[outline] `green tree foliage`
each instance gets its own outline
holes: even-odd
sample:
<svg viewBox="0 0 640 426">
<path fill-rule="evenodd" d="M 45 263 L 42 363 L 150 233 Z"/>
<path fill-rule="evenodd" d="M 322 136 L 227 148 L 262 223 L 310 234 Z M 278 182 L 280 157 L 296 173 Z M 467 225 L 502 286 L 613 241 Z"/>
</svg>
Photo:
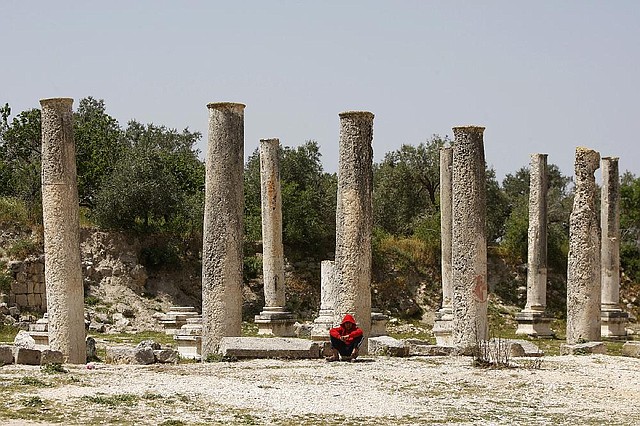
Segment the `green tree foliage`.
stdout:
<svg viewBox="0 0 640 426">
<path fill-rule="evenodd" d="M 176 130 L 150 124 L 145 126 L 135 121 L 131 121 L 124 133 L 122 157 L 97 193 L 93 215 L 99 225 L 107 228 L 145 232 L 169 231 L 179 233 L 188 233 L 201 232 L 203 207 L 204 165 L 198 158 L 193 146 L 202 137 L 198 132 L 192 133 L 186 129 L 180 134 Z"/>
<path fill-rule="evenodd" d="M 337 184 L 336 175 L 323 172 L 319 147 L 316 141 L 307 141 L 297 148 L 285 147 L 280 149 L 280 171 L 283 217 L 283 244 L 289 257 L 311 256 L 318 259 L 325 258 L 328 252 L 332 251 L 335 245 L 335 217 Z M 245 238 L 249 244 L 261 239 L 261 212 L 259 151 L 257 150 L 251 154 L 245 166 L 244 176 L 245 192 Z"/>
<path fill-rule="evenodd" d="M 620 211 L 620 221 L 621 243 L 620 247 L 621 265 L 622 269 L 626 275 L 636 282 L 640 279 L 640 178 L 627 171 L 621 177 L 621 181 L 620 192 L 621 196 Z"/>
<path fill-rule="evenodd" d="M 424 228 L 426 221 L 433 225 L 433 215 L 439 210 L 439 149 L 450 140 L 434 135 L 431 139 L 416 146 L 404 145 L 398 150 L 387 153 L 381 163 L 374 165 L 374 186 L 373 195 L 374 225 L 388 234 L 408 236 L 414 234 L 418 228 Z"/>
</svg>

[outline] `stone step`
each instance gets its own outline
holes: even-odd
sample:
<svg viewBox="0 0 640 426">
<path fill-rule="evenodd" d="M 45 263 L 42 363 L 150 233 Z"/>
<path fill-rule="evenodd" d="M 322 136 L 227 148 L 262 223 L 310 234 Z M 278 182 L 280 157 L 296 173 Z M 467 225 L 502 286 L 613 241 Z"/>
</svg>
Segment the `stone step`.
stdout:
<svg viewBox="0 0 640 426">
<path fill-rule="evenodd" d="M 223 337 L 220 343 L 218 352 L 224 357 L 247 358 L 286 358 L 291 359 L 320 358 L 320 345 L 316 342 L 307 339 L 274 337 L 272 338 L 248 337 Z"/>
</svg>

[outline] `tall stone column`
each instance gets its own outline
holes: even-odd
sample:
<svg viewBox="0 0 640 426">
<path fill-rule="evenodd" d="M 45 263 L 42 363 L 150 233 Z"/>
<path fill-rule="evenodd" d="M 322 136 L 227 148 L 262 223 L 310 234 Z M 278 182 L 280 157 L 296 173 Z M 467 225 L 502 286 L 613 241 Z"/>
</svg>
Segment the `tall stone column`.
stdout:
<svg viewBox="0 0 640 426">
<path fill-rule="evenodd" d="M 372 254 L 371 247 L 371 237 L 373 224 L 372 213 L 372 156 L 373 123 L 374 113 L 363 111 L 350 111 L 339 114 L 341 127 L 340 132 L 339 162 L 336 219 L 335 283 L 337 296 L 334 308 L 335 323 L 340 323 L 344 314 L 353 314 L 366 337 L 361 347 L 361 353 L 367 353 L 367 339 L 370 335 L 371 323 L 371 295 L 370 291 Z"/>
<path fill-rule="evenodd" d="M 314 325 L 311 334 L 312 340 L 329 340 L 329 330 L 334 324 L 334 307 L 336 298 L 335 287 L 335 262 L 330 260 L 325 260 L 321 262 L 321 303 L 318 317 L 314 321 Z"/>
<path fill-rule="evenodd" d="M 284 258 L 282 236 L 282 206 L 279 159 L 279 148 L 280 144 L 278 139 L 261 139 L 260 144 L 261 198 L 262 220 L 263 266 L 263 275 L 265 302 L 265 306 L 262 312 L 255 316 L 255 322 L 258 326 L 259 334 L 282 336 L 294 336 L 294 316 L 289 312 L 285 312 L 285 289 Z"/>
<path fill-rule="evenodd" d="M 202 355 L 204 360 L 210 354 L 217 351 L 220 340 L 226 336 L 240 336 L 242 317 L 242 269 L 243 215 L 244 111 L 245 105 L 236 103 L 211 103 L 207 105 L 209 112 L 208 147 L 206 158 L 205 202 L 203 239 L 202 270 Z"/>
<path fill-rule="evenodd" d="M 440 150 L 440 203 L 441 225 L 441 264 L 442 286 L 442 306 L 436 314 L 436 320 L 434 323 L 433 332 L 436 338 L 437 345 L 444 346 L 449 346 L 453 345 L 453 309 L 452 302 L 453 296 L 452 273 L 452 186 L 453 147 L 442 147 Z"/>
<path fill-rule="evenodd" d="M 601 333 L 602 337 L 617 338 L 626 336 L 626 324 L 628 320 L 628 313 L 622 311 L 619 305 L 620 283 L 620 187 L 618 157 L 602 157 L 601 215 L 601 228 L 602 232 L 601 245 L 601 282 L 602 286 L 601 301 Z"/>
<path fill-rule="evenodd" d="M 42 110 L 42 199 L 44 234 L 45 266 L 45 278 L 49 327 L 49 345 L 52 350 L 62 351 L 66 363 L 81 364 L 86 362 L 86 351 L 84 317 L 84 301 L 80 249 L 79 224 L 79 207 L 76 170 L 75 145 L 73 134 L 72 113 L 73 99 L 67 98 L 40 99 Z"/>
<path fill-rule="evenodd" d="M 596 194 L 596 186 L 594 172 L 599 168 L 600 156 L 598 152 L 584 147 L 577 147 L 575 157 L 575 181 L 574 201 L 570 221 L 570 235 L 568 261 L 567 288 L 567 321 L 566 338 L 567 344 L 571 345 L 587 341 L 599 341 L 601 337 L 600 304 L 601 300 L 600 241 L 600 231 L 595 204 Z"/>
<path fill-rule="evenodd" d="M 550 329 L 550 318 L 545 317 L 546 301 L 547 273 L 547 199 L 548 187 L 547 154 L 531 154 L 530 171 L 528 247 L 527 287 L 527 302 L 524 310 L 516 315 L 518 326 L 515 334 L 524 334 L 537 337 L 552 337 L 553 333 Z"/>
<path fill-rule="evenodd" d="M 452 210 L 452 251 L 453 315 L 453 342 L 460 353 L 467 354 L 471 353 L 479 342 L 486 340 L 488 332 L 487 309 L 488 294 L 487 281 L 486 212 L 486 178 L 483 136 L 484 127 L 453 127 L 455 141 L 453 148 Z"/>
</svg>

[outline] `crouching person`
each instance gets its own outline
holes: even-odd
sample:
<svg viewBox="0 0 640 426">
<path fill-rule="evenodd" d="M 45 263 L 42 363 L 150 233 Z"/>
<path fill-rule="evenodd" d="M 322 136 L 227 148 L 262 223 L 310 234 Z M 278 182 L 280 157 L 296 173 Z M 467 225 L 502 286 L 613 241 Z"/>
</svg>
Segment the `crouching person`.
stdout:
<svg viewBox="0 0 640 426">
<path fill-rule="evenodd" d="M 363 340 L 363 332 L 361 328 L 357 327 L 355 319 L 352 315 L 346 314 L 339 327 L 331 328 L 329 332 L 330 336 L 332 355 L 325 360 L 329 361 L 348 360 L 354 361 L 358 356 L 360 346 Z"/>
</svg>

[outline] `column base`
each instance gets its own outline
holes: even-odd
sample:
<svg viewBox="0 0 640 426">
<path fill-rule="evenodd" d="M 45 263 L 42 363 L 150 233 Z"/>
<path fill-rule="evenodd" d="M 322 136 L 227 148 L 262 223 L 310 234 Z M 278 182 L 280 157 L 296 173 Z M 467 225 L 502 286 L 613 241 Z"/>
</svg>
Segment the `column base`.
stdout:
<svg viewBox="0 0 640 426">
<path fill-rule="evenodd" d="M 625 338 L 627 334 L 626 331 L 626 325 L 629 319 L 629 313 L 619 310 L 601 310 L 601 337 L 610 339 Z"/>
<path fill-rule="evenodd" d="M 378 312 L 371 312 L 371 324 L 370 337 L 387 336 L 387 329 L 386 329 L 389 318 L 388 316 Z"/>
<path fill-rule="evenodd" d="M 544 317 L 544 312 L 528 311 L 522 311 L 516 314 L 516 321 L 518 322 L 518 326 L 515 335 L 525 335 L 540 338 L 552 338 L 556 335 L 550 328 L 551 318 Z"/>
<path fill-rule="evenodd" d="M 295 316 L 289 312 L 269 310 L 266 308 L 258 315 L 256 315 L 254 320 L 258 328 L 258 335 L 269 335 L 281 337 L 291 337 L 295 336 L 294 326 L 295 320 Z"/>
<path fill-rule="evenodd" d="M 436 339 L 436 346 L 449 347 L 453 346 L 453 316 L 452 309 L 447 307 L 442 307 L 436 314 L 436 319 L 432 331 Z"/>
</svg>

